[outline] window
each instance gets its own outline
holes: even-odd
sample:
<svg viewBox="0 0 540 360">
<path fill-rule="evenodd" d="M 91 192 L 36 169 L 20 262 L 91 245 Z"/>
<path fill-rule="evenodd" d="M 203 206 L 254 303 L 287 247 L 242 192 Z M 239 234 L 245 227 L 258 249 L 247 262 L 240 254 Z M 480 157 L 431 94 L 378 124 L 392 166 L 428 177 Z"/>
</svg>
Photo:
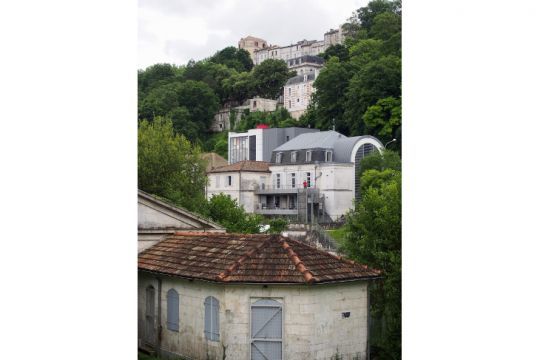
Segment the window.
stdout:
<svg viewBox="0 0 540 360">
<path fill-rule="evenodd" d="M 289 136 L 286 136 L 286 140 L 287 142 L 291 139 L 290 138 Z"/>
<path fill-rule="evenodd" d="M 281 163 L 282 161 L 282 153 L 280 152 L 281 153 L 277 153 L 276 156 L 276 163 Z"/>
<path fill-rule="evenodd" d="M 253 102 L 253 108 L 256 108 L 257 103 L 255 99 Z"/>
<path fill-rule="evenodd" d="M 218 175 L 216 175 L 215 178 L 216 187 L 220 187 L 220 176 Z"/>
<path fill-rule="evenodd" d="M 292 153 L 291 151 L 291 162 L 296 162 L 297 160 L 297 151 L 293 151 Z"/>
<path fill-rule="evenodd" d="M 299 100 L 301 99 L 297 98 L 297 102 L 301 101 Z"/>
<path fill-rule="evenodd" d="M 325 162 L 332 162 L 332 158 L 333 152 L 331 151 L 326 151 L 325 154 Z"/>
<path fill-rule="evenodd" d="M 291 100 L 289 100 L 289 102 L 288 107 L 291 108 Z"/>
<path fill-rule="evenodd" d="M 280 175 L 282 174 L 276 174 L 276 188 L 278 188 L 279 190 L 281 183 L 281 177 Z"/>
<path fill-rule="evenodd" d="M 227 176 L 228 186 L 232 186 L 232 176 Z"/>
<path fill-rule="evenodd" d="M 289 97 L 291 94 L 291 89 L 289 86 L 288 91 Z"/>
<path fill-rule="evenodd" d="M 311 162 L 312 155 L 312 151 L 306 151 L 306 162 Z"/>
<path fill-rule="evenodd" d="M 294 188 L 296 187 L 296 177 L 295 175 L 297 174 L 293 173 L 291 175 L 291 187 Z"/>
<path fill-rule="evenodd" d="M 310 172 L 306 172 L 306 179 L 307 187 L 311 187 L 311 174 Z"/>
<path fill-rule="evenodd" d="M 204 328 L 205 338 L 211 341 L 219 341 L 219 301 L 215 298 L 210 296 L 205 299 L 204 305 L 205 309 L 205 315 Z"/>
<path fill-rule="evenodd" d="M 179 295 L 174 289 L 170 289 L 167 293 L 167 328 L 172 331 L 179 331 Z"/>
</svg>

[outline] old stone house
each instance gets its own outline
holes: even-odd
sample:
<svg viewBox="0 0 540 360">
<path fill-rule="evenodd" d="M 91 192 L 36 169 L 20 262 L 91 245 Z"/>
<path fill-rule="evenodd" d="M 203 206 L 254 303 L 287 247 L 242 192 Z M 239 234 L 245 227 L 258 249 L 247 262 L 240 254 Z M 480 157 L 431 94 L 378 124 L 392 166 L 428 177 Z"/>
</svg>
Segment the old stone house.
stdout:
<svg viewBox="0 0 540 360">
<path fill-rule="evenodd" d="M 171 204 L 164 200 L 138 189 L 138 250 L 139 252 L 155 244 L 174 232 L 183 230 L 193 231 L 226 232 L 222 226 L 177 206 Z"/>
<path fill-rule="evenodd" d="M 154 349 L 160 356 L 172 358 L 180 356 L 189 359 L 265 359 L 269 360 L 292 359 L 298 360 L 327 359 L 338 353 L 345 359 L 365 360 L 368 352 L 368 282 L 381 276 L 378 271 L 298 242 L 276 235 L 255 235 L 179 232 L 140 253 L 138 259 L 139 278 L 138 297 L 138 329 L 139 347 Z"/>
<path fill-rule="evenodd" d="M 318 75 L 318 71 L 296 76 L 289 79 L 283 87 L 284 106 L 289 112 L 294 119 L 299 119 L 302 114 L 306 111 L 311 101 L 311 97 L 315 90 L 314 83 Z"/>
</svg>

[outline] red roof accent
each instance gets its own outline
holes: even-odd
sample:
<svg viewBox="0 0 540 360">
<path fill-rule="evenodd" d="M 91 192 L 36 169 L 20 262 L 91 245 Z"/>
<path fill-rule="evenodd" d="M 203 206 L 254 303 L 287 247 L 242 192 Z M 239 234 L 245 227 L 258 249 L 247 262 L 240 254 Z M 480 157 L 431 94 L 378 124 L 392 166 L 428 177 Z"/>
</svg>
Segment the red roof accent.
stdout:
<svg viewBox="0 0 540 360">
<path fill-rule="evenodd" d="M 270 127 L 266 124 L 257 124 L 256 127 L 256 129 L 267 129 Z"/>
<path fill-rule="evenodd" d="M 223 283 L 279 283 L 312 284 L 364 280 L 379 277 L 381 272 L 331 254 L 300 242 L 277 235 L 252 234 L 203 233 L 195 232 L 178 232 L 140 253 L 138 259 L 138 266 L 140 270 L 192 279 Z"/>
</svg>

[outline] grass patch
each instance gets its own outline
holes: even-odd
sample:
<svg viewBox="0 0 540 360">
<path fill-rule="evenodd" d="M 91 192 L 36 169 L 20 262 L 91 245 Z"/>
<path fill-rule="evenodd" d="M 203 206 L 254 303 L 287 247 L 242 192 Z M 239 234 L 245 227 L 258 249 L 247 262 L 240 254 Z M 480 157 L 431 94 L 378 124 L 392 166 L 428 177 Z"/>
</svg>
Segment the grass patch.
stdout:
<svg viewBox="0 0 540 360">
<path fill-rule="evenodd" d="M 340 246 L 343 245 L 344 239 L 346 234 L 346 230 L 345 226 L 342 226 L 342 227 L 332 230 L 326 230 L 326 231 Z"/>
</svg>

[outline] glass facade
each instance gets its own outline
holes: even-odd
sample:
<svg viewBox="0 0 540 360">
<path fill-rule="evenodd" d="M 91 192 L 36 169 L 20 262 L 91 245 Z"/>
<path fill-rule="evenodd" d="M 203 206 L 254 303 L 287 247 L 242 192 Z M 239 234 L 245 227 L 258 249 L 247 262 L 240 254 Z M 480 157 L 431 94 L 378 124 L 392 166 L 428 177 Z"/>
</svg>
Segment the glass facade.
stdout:
<svg viewBox="0 0 540 360">
<path fill-rule="evenodd" d="M 240 137 L 234 137 L 230 139 L 229 151 L 230 155 L 230 164 L 235 163 L 240 161 L 249 160 L 249 145 L 248 136 L 242 136 Z"/>
</svg>

